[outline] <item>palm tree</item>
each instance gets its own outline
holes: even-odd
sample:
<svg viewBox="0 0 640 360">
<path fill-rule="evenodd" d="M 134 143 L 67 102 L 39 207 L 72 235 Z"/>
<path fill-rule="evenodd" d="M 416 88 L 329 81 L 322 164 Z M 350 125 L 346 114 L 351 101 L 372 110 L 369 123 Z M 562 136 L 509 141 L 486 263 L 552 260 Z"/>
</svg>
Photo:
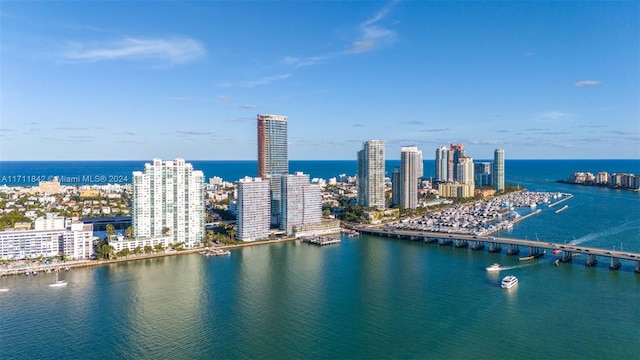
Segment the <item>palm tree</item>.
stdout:
<svg viewBox="0 0 640 360">
<path fill-rule="evenodd" d="M 107 224 L 106 226 L 106 230 L 108 238 L 109 239 L 111 239 L 115 234 L 115 232 L 113 224 Z"/>
<path fill-rule="evenodd" d="M 133 234 L 134 230 L 132 226 L 130 226 L 126 228 L 125 233 L 127 237 L 127 238 L 131 238 Z"/>
</svg>

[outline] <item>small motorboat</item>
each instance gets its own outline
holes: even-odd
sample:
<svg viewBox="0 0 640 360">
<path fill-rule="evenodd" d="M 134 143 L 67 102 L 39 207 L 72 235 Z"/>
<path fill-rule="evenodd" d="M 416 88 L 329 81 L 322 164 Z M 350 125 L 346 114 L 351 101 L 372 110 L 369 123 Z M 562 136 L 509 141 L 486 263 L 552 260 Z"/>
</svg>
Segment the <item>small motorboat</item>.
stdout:
<svg viewBox="0 0 640 360">
<path fill-rule="evenodd" d="M 486 266 L 486 271 L 500 271 L 500 264 L 496 263 L 495 263 L 491 265 L 487 267 Z"/>
</svg>

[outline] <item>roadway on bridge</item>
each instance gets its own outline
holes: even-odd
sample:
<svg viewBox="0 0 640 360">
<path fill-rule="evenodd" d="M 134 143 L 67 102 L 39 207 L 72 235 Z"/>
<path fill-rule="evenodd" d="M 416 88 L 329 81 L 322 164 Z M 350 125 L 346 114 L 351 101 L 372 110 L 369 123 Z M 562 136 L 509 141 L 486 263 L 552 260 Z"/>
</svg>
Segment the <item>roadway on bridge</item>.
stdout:
<svg viewBox="0 0 640 360">
<path fill-rule="evenodd" d="M 423 237 L 435 239 L 445 239 L 456 240 L 477 241 L 491 243 L 506 244 L 541 248 L 546 249 L 558 249 L 575 253 L 591 254 L 599 256 L 614 257 L 621 259 L 640 261 L 640 253 L 635 253 L 623 251 L 608 250 L 599 248 L 565 244 L 558 244 L 551 242 L 546 242 L 537 240 L 517 239 L 501 237 L 485 236 L 480 236 L 452 233 L 444 233 L 403 229 L 386 229 L 370 226 L 358 226 L 353 228 L 360 232 L 367 234 L 389 237 L 400 237 L 404 236 Z"/>
</svg>

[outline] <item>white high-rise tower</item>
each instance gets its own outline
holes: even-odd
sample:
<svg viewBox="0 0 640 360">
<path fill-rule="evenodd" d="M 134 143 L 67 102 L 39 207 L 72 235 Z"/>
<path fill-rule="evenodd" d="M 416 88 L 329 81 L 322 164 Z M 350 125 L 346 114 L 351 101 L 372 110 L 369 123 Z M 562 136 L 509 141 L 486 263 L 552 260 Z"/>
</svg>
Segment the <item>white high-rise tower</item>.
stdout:
<svg viewBox="0 0 640 360">
<path fill-rule="evenodd" d="M 408 147 L 402 147 L 401 150 L 400 176 L 399 183 L 400 187 L 399 191 L 400 199 L 399 204 L 401 208 L 408 208 L 413 209 L 417 207 L 418 199 L 418 186 L 419 180 L 423 175 L 422 152 L 418 150 L 416 146 L 412 146 Z"/>
<path fill-rule="evenodd" d="M 159 159 L 153 159 L 152 164 L 146 163 L 144 172 L 134 171 L 132 178 L 132 220 L 135 238 L 150 238 L 170 236 L 173 244 L 183 242 L 187 248 L 199 246 L 204 241 L 204 175 L 202 171 L 193 170 L 193 166 L 181 158 L 171 161 L 163 161 Z"/>
<path fill-rule="evenodd" d="M 504 191 L 505 185 L 505 174 L 504 149 L 496 149 L 494 153 L 494 158 L 492 176 L 492 183 L 497 191 Z"/>
<path fill-rule="evenodd" d="M 363 143 L 363 149 L 358 152 L 358 169 L 357 176 L 358 188 L 357 203 L 362 206 L 383 209 L 385 208 L 385 185 L 384 181 L 385 171 L 385 155 L 384 142 L 380 140 L 371 140 Z"/>
</svg>

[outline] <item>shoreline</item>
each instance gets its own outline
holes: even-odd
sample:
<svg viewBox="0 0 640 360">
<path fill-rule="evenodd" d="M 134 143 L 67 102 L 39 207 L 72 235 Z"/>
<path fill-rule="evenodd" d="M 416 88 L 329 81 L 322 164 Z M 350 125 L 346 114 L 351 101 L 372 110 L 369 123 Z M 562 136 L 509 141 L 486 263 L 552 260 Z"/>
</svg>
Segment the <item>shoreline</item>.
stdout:
<svg viewBox="0 0 640 360">
<path fill-rule="evenodd" d="M 207 247 L 199 247 L 197 248 L 187 249 L 179 251 L 168 252 L 145 255 L 133 256 L 123 258 L 104 260 L 81 260 L 64 262 L 60 262 L 49 264 L 39 264 L 35 266 L 30 266 L 26 265 L 20 268 L 4 269 L 0 270 L 0 277 L 12 275 L 24 275 L 25 271 L 29 271 L 45 272 L 48 270 L 55 271 L 55 270 L 62 271 L 66 268 L 70 269 L 75 268 L 87 267 L 104 265 L 158 258 L 197 253 L 205 249 Z M 230 249 L 261 245 L 281 243 L 296 240 L 293 236 L 281 239 L 256 241 L 238 244 L 209 247 L 219 249 Z"/>
</svg>

